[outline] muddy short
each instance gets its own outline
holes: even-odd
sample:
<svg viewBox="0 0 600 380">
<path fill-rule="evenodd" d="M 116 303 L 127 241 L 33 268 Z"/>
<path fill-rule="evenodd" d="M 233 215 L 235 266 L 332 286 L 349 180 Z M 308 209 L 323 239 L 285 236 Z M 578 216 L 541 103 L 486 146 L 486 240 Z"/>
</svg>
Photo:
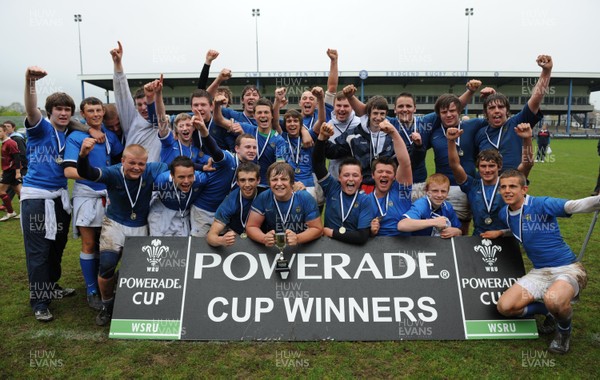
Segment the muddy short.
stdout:
<svg viewBox="0 0 600 380">
<path fill-rule="evenodd" d="M 577 296 L 581 290 L 585 288 L 587 283 L 587 274 L 582 264 L 578 262 L 572 264 L 563 266 L 534 269 L 518 280 L 517 283 L 524 288 L 537 299 L 542 299 L 549 287 L 555 282 L 559 280 L 567 281 L 575 290 L 574 296 Z"/>
</svg>

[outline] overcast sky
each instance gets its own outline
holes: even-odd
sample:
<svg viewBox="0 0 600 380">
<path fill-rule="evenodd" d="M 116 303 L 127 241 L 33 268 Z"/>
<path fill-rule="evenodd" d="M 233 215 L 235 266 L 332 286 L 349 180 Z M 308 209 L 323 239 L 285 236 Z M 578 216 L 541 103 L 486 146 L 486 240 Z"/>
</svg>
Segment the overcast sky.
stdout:
<svg viewBox="0 0 600 380">
<path fill-rule="evenodd" d="M 260 71 L 312 71 L 329 69 L 326 48 L 337 48 L 340 54 L 339 69 L 343 71 L 442 70 L 466 70 L 467 18 L 464 13 L 466 6 L 475 8 L 470 23 L 470 71 L 538 71 L 534 58 L 539 54 L 552 54 L 555 72 L 600 72 L 600 49 L 597 44 L 600 4 L 597 0 L 545 1 L 455 1 L 433 0 L 332 1 L 314 0 L 292 1 L 271 0 L 171 1 L 77 1 L 73 0 L 29 1 L 3 0 L 0 29 L 4 44 L 1 62 L 0 106 L 23 101 L 24 72 L 27 66 L 39 65 L 50 73 L 40 84 L 40 106 L 50 92 L 65 91 L 72 95 L 77 105 L 81 101 L 80 86 L 76 76 L 80 72 L 77 24 L 73 19 L 74 14 L 82 14 L 81 33 L 84 74 L 112 74 L 112 63 L 109 53 L 119 39 L 124 45 L 124 69 L 128 73 L 184 72 L 195 73 L 201 70 L 207 49 L 217 49 L 221 54 L 213 64 L 211 72 L 226 67 L 235 71 L 256 71 L 255 19 L 251 8 L 259 8 L 258 28 Z M 104 93 L 94 86 L 86 86 L 86 96 L 97 96 L 104 100 Z M 600 108 L 600 95 L 597 91 L 591 100 Z"/>
</svg>

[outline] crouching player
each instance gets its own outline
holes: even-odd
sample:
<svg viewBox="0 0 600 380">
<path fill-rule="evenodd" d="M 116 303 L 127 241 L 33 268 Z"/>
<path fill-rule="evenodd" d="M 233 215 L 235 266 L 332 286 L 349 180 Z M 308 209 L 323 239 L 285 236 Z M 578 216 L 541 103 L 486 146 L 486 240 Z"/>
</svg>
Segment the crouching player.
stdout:
<svg viewBox="0 0 600 380">
<path fill-rule="evenodd" d="M 527 255 L 535 268 L 521 278 L 500 297 L 497 307 L 499 312 L 506 316 L 530 317 L 536 314 L 548 315 L 543 327 L 550 327 L 554 318 L 557 324 L 556 334 L 549 347 L 549 351 L 562 354 L 568 352 L 572 327 L 571 322 L 573 312 L 571 302 L 587 284 L 586 272 L 581 263 L 576 262 L 576 256 L 563 239 L 561 235 L 556 217 L 568 217 L 572 214 L 591 212 L 600 209 L 600 196 L 590 197 L 577 200 L 568 200 L 546 197 L 534 197 L 527 194 L 528 189 L 524 175 L 513 169 L 503 173 L 500 178 L 500 192 L 507 206 L 503 207 L 498 216 L 505 222 L 509 230 L 487 232 L 485 237 L 494 238 L 510 233 L 521 242 Z M 552 328 L 545 331 L 551 332 Z"/>
<path fill-rule="evenodd" d="M 95 139 L 88 138 L 83 141 L 77 164 L 78 175 L 86 179 L 106 184 L 109 201 L 105 216 L 103 220 L 99 247 L 100 257 L 98 282 L 102 299 L 102 309 L 96 318 L 96 324 L 100 326 L 107 325 L 111 320 L 114 301 L 115 270 L 121 257 L 124 243 L 126 236 L 148 236 L 147 220 L 154 182 L 159 174 L 167 170 L 167 164 L 156 162 L 147 163 L 148 153 L 141 145 L 133 144 L 126 147 L 120 164 L 101 169 L 90 166 L 88 156 L 95 144 Z"/>
<path fill-rule="evenodd" d="M 241 162 L 238 166 L 236 172 L 236 182 L 238 186 L 225 198 L 216 211 L 214 221 L 206 237 L 207 242 L 212 246 L 230 246 L 234 244 L 237 236 L 239 236 L 243 239 L 247 238 L 246 227 L 251 207 L 258 193 L 258 185 L 260 182 L 260 167 L 256 164 L 252 162 Z"/>
<path fill-rule="evenodd" d="M 169 172 L 164 172 L 159 175 L 154 183 L 154 188 L 159 195 L 152 201 L 148 218 L 148 224 L 151 236 L 190 236 L 190 208 L 194 201 L 200 196 L 208 178 L 206 174 L 194 170 L 194 163 L 191 158 L 184 156 L 178 156 L 173 159 L 169 166 Z"/>
</svg>

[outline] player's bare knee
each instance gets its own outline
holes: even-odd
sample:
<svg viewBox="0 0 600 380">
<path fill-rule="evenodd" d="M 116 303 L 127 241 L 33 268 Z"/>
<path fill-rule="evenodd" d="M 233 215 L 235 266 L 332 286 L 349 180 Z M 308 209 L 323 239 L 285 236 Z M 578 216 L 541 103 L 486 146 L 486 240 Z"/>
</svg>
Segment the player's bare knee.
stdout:
<svg viewBox="0 0 600 380">
<path fill-rule="evenodd" d="M 505 316 L 511 316 L 515 314 L 514 305 L 505 297 L 501 296 L 499 300 L 498 299 L 497 309 L 499 313 Z"/>
<path fill-rule="evenodd" d="M 570 313 L 571 307 L 570 300 L 554 297 L 550 294 L 544 296 L 544 302 L 549 312 L 555 315 L 566 315 Z"/>
<path fill-rule="evenodd" d="M 97 245 L 95 241 L 82 241 L 82 251 L 85 253 L 94 253 Z"/>
<path fill-rule="evenodd" d="M 111 279 L 114 275 L 117 266 L 120 259 L 120 254 L 116 252 L 112 251 L 102 251 L 100 254 L 99 272 L 99 276 L 104 279 Z"/>
</svg>

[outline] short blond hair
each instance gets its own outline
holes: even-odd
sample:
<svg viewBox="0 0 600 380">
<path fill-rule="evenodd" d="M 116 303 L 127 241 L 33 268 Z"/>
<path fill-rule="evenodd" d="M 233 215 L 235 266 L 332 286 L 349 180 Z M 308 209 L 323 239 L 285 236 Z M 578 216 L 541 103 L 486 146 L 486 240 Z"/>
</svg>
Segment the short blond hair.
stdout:
<svg viewBox="0 0 600 380">
<path fill-rule="evenodd" d="M 148 157 L 148 153 L 146 149 L 141 145 L 137 144 L 131 144 L 124 148 L 123 155 L 124 157 L 127 153 L 135 157 Z"/>
<path fill-rule="evenodd" d="M 450 182 L 449 178 L 445 175 L 440 173 L 435 173 L 433 174 L 427 178 L 425 186 L 426 191 L 428 190 L 430 185 L 432 184 L 443 185 L 447 186 L 448 190 L 450 187 Z"/>
</svg>

